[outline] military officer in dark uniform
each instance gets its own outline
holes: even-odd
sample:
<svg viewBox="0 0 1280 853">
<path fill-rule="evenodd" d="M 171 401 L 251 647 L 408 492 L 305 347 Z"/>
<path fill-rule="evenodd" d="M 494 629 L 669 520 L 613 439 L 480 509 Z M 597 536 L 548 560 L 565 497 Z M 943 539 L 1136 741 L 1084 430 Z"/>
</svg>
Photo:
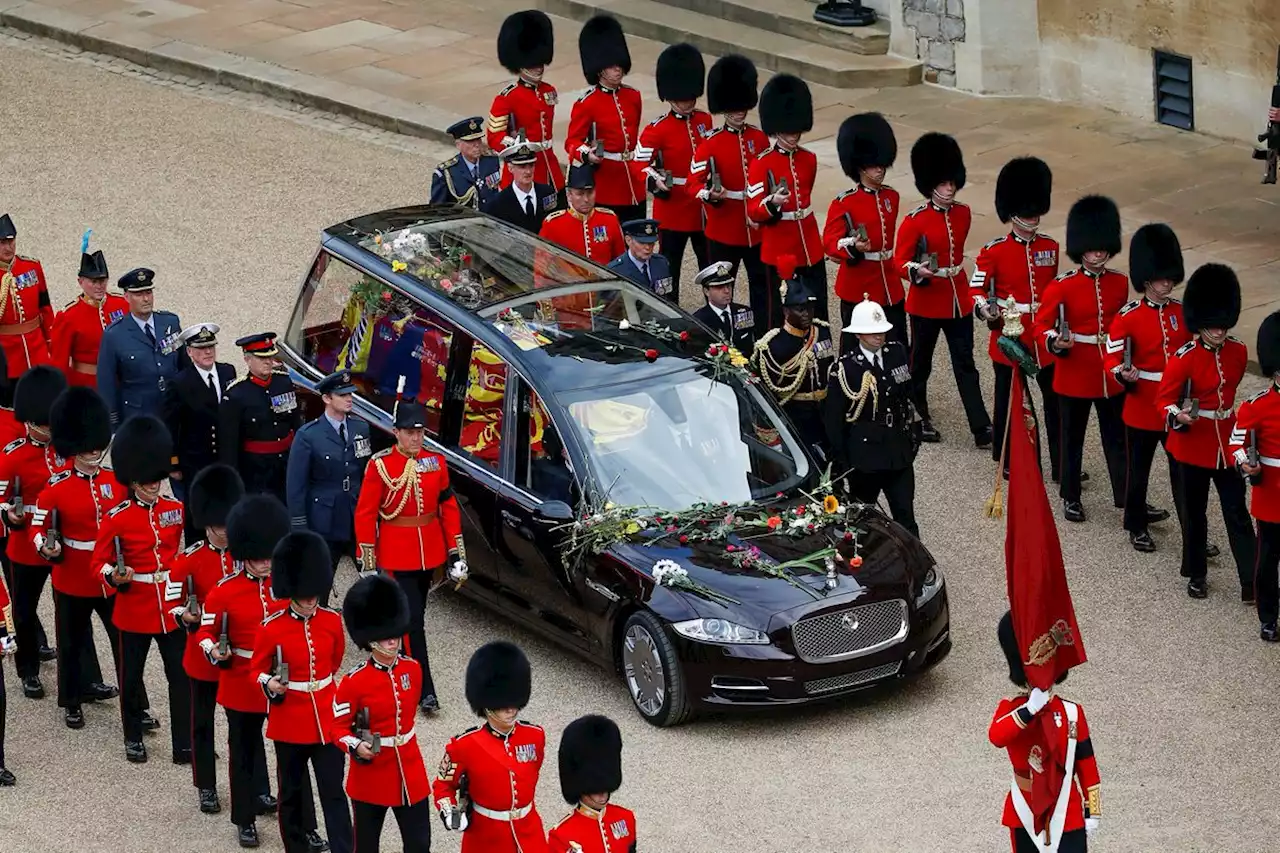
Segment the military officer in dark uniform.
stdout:
<svg viewBox="0 0 1280 853">
<path fill-rule="evenodd" d="M 532 233 L 537 234 L 545 217 L 559 206 L 559 197 L 555 188 L 548 184 L 541 184 L 533 181 L 538 159 L 538 152 L 530 143 L 518 141 L 503 150 L 499 156 L 512 176 L 512 183 L 498 193 L 482 207 L 482 211 Z"/>
<path fill-rule="evenodd" d="M 657 251 L 659 223 L 652 219 L 638 219 L 621 223 L 622 233 L 628 250 L 607 264 L 609 269 L 672 302 L 677 302 L 678 296 L 674 288 L 672 273 L 667 259 Z"/>
<path fill-rule="evenodd" d="M 432 174 L 429 203 L 434 204 L 452 204 L 468 206 L 479 211 L 499 193 L 501 178 L 501 164 L 497 156 L 484 153 L 485 127 L 484 120 L 477 116 L 459 121 L 447 129 L 454 139 L 459 153 L 441 163 Z"/>
<path fill-rule="evenodd" d="M 219 407 L 225 391 L 236 378 L 234 366 L 217 361 L 216 335 L 220 328 L 215 324 L 201 323 L 184 329 L 180 337 L 185 346 L 190 364 L 182 369 L 167 386 L 163 402 L 162 417 L 174 440 L 173 472 L 171 476 L 175 497 L 185 501 L 187 489 L 197 473 L 218 459 L 217 432 Z M 203 528 L 195 526 L 193 513 L 186 513 L 186 542 L 192 543 L 203 538 Z"/>
<path fill-rule="evenodd" d="M 286 468 L 289 451 L 301 422 L 301 412 L 288 372 L 280 368 L 275 333 L 267 332 L 239 338 L 235 344 L 243 350 L 248 373 L 227 387 L 219 414 L 218 435 L 219 461 L 237 469 L 245 484 L 246 494 L 271 493 L 285 503 Z"/>
<path fill-rule="evenodd" d="M 171 312 L 154 310 L 155 272 L 149 269 L 137 268 L 124 275 L 117 283 L 129 304 L 130 312 L 113 323 L 103 333 L 98 360 L 97 389 L 107 403 L 113 430 L 129 417 L 140 414 L 159 415 L 166 386 L 188 362 L 180 338 L 182 326 L 178 316 Z"/>
<path fill-rule="evenodd" d="M 845 481 L 848 493 L 860 503 L 875 504 L 883 491 L 893 519 L 915 536 L 919 535 L 913 508 L 915 487 L 913 464 L 919 443 L 910 396 L 911 380 L 906 346 L 897 341 L 885 341 L 893 328 L 880 305 L 867 299 L 854 306 L 844 333 L 856 337 L 857 345 L 844 352 L 831 372 L 824 412 L 827 435 L 830 443 L 833 473 Z"/>
<path fill-rule="evenodd" d="M 324 414 L 300 428 L 289 454 L 287 469 L 287 502 L 293 529 L 309 529 L 321 535 L 329 545 L 332 567 L 335 572 L 342 555 L 354 556 L 354 515 L 366 464 L 373 453 L 368 424 L 360 418 L 350 416 L 356 390 L 349 371 L 343 370 L 325 377 L 316 385 L 325 406 Z"/>
<path fill-rule="evenodd" d="M 724 341 L 744 355 L 750 355 L 754 349 L 754 314 L 750 307 L 732 301 L 735 280 L 732 263 L 719 260 L 700 271 L 695 277 L 695 282 L 702 286 L 706 304 L 693 313 L 694 317 L 716 332 Z"/>
<path fill-rule="evenodd" d="M 784 321 L 781 327 L 769 330 L 756 344 L 751 360 L 752 367 L 795 426 L 799 437 L 823 466 L 827 461 L 827 443 L 822 410 L 827 394 L 828 375 L 835 358 L 835 349 L 827 322 L 813 318 L 817 299 L 795 275 L 795 257 L 784 256 L 778 259 L 778 268 L 782 281 L 780 287 Z"/>
</svg>

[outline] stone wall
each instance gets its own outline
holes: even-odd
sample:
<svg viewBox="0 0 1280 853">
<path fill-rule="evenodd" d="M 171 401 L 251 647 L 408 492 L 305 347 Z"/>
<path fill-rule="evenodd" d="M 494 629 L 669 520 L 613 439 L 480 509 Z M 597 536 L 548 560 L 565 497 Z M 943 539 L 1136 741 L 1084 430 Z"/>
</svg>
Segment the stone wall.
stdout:
<svg viewBox="0 0 1280 853">
<path fill-rule="evenodd" d="M 901 52 L 913 55 L 925 65 L 925 80 L 949 86 L 956 86 L 956 45 L 964 42 L 966 37 L 965 0 L 902 0 L 902 24 L 905 31 L 897 44 L 911 46 L 914 41 L 914 53 Z M 968 0 L 971 4 L 979 0 Z"/>
</svg>

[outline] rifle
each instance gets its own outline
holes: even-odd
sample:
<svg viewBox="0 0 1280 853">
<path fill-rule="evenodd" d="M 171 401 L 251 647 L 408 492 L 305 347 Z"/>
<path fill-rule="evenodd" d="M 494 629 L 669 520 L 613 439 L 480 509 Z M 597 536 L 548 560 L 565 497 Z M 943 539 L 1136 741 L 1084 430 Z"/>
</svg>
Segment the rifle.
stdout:
<svg viewBox="0 0 1280 853">
<path fill-rule="evenodd" d="M 926 237 L 922 234 L 917 242 L 914 260 L 917 265 L 931 271 L 936 271 L 938 258 L 936 253 L 927 252 L 928 246 Z M 930 283 L 930 279 L 919 276 L 913 270 L 912 277 L 912 284 L 926 286 Z"/>
<path fill-rule="evenodd" d="M 1126 336 L 1124 344 L 1124 352 L 1123 369 L 1127 371 L 1133 367 L 1133 349 L 1132 338 Z"/>
<path fill-rule="evenodd" d="M 514 113 L 508 113 L 506 119 L 506 135 L 511 137 L 513 139 L 519 141 L 519 134 L 515 119 Z"/>
<path fill-rule="evenodd" d="M 708 185 L 711 192 L 720 192 L 723 188 L 721 178 L 713 156 L 708 158 L 708 168 L 709 180 Z M 709 200 L 709 203 L 718 204 L 720 200 Z"/>
<path fill-rule="evenodd" d="M 25 508 L 21 490 L 21 477 L 16 475 L 12 478 L 13 495 L 10 502 L 12 513 L 19 520 L 16 526 L 23 526 Z"/>
<path fill-rule="evenodd" d="M 381 738 L 379 734 L 370 730 L 369 711 L 368 707 L 363 707 L 356 714 L 353 728 L 353 732 L 370 750 L 373 755 L 379 754 L 381 746 Z"/>
<path fill-rule="evenodd" d="M 995 274 L 988 274 L 989 283 L 987 297 L 989 309 L 995 313 L 985 321 L 990 331 L 1002 331 L 1004 322 L 1001 312 L 1001 307 L 997 294 L 997 283 Z"/>
<path fill-rule="evenodd" d="M 672 186 L 672 174 L 670 170 L 664 169 L 664 163 L 661 150 L 654 153 L 652 164 L 652 169 L 657 178 L 668 188 L 660 192 L 655 189 L 653 193 L 656 198 L 667 198 L 670 194 Z"/>
<path fill-rule="evenodd" d="M 592 122 L 590 128 L 590 134 L 588 138 L 585 142 L 590 148 L 592 153 L 598 158 L 603 159 L 604 152 L 603 143 L 598 137 L 596 123 Z"/>
<path fill-rule="evenodd" d="M 767 195 L 771 196 L 780 189 L 783 191 L 788 191 L 788 184 L 785 177 L 780 182 L 776 180 L 771 170 L 767 170 L 766 176 L 767 180 Z"/>
<path fill-rule="evenodd" d="M 59 544 L 62 542 L 59 525 L 59 511 L 53 508 L 49 513 L 45 536 L 45 543 L 51 546 Z M 49 562 L 61 562 L 63 554 L 57 557 Z"/>
<path fill-rule="evenodd" d="M 1061 303 L 1058 307 L 1058 315 L 1055 330 L 1060 340 L 1069 340 L 1071 336 L 1071 332 L 1066 317 L 1065 305 Z"/>
<path fill-rule="evenodd" d="M 861 224 L 855 224 L 850 214 L 846 211 L 842 216 L 847 232 L 846 236 L 854 238 L 857 241 L 864 241 L 868 240 L 868 235 L 865 226 Z"/>
<path fill-rule="evenodd" d="M 1278 159 L 1280 159 L 1280 122 L 1269 122 L 1267 130 L 1256 138 L 1259 143 L 1265 143 L 1265 147 L 1253 150 L 1252 155 L 1254 159 L 1267 161 L 1262 184 L 1276 184 Z M 1272 90 L 1271 99 L 1271 107 L 1280 109 L 1280 50 L 1278 50 L 1277 65 L 1277 80 Z"/>
<path fill-rule="evenodd" d="M 1192 392 L 1192 379 L 1187 379 L 1185 383 L 1180 408 L 1194 419 L 1199 416 L 1199 400 L 1191 396 Z M 1189 424 L 1181 424 L 1175 420 L 1171 428 L 1177 431 L 1183 431 L 1189 428 Z"/>
<path fill-rule="evenodd" d="M 290 679 L 289 666 L 284 657 L 282 647 L 283 646 L 277 645 L 276 652 L 276 664 L 274 676 L 280 683 L 286 692 L 274 698 L 278 701 L 282 701 L 287 692 Z"/>
<path fill-rule="evenodd" d="M 192 577 L 188 576 L 184 582 L 187 590 L 186 605 L 186 613 L 198 620 L 201 614 L 197 597 L 194 588 L 194 582 Z"/>
<path fill-rule="evenodd" d="M 224 612 L 221 621 L 219 637 L 217 647 L 218 652 L 221 657 L 230 654 L 230 647 L 228 627 L 229 614 Z M 230 660 L 222 661 L 223 666 L 230 666 Z"/>
<path fill-rule="evenodd" d="M 1260 465 L 1260 456 L 1257 443 L 1257 434 L 1256 430 L 1249 430 L 1249 440 L 1246 449 L 1246 461 L 1250 466 L 1255 467 Z M 1246 479 L 1250 485 L 1257 486 L 1260 482 L 1262 478 L 1262 473 L 1260 470 L 1253 474 L 1247 475 Z"/>
<path fill-rule="evenodd" d="M 115 559 L 114 576 L 118 581 L 115 585 L 118 590 L 128 588 L 130 584 L 126 581 L 121 582 L 121 579 L 127 577 L 123 547 L 122 538 L 118 536 L 114 538 Z"/>
</svg>

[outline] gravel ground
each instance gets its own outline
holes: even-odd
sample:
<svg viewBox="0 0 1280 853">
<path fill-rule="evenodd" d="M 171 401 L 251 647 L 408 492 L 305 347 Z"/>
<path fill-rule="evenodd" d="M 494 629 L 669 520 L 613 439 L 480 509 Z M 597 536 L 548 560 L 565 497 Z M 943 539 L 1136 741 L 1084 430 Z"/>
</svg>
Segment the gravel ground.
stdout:
<svg viewBox="0 0 1280 853">
<path fill-rule="evenodd" d="M 991 486 L 991 462 L 969 444 L 944 354 L 934 379 L 936 420 L 948 440 L 925 449 L 918 462 L 920 525 L 950 583 L 955 651 L 939 668 L 914 683 L 825 706 L 783 713 L 703 720 L 676 730 L 655 730 L 639 720 L 618 680 L 454 598 L 444 596 L 430 607 L 431 659 L 445 710 L 418 730 L 430 769 L 447 737 L 473 724 L 462 697 L 464 662 L 476 646 L 495 637 L 513 638 L 528 650 L 536 671 L 534 697 L 525 716 L 547 726 L 552 757 L 538 794 L 544 819 L 552 823 L 565 811 L 555 777 L 554 749 L 563 725 L 584 712 L 608 713 L 624 728 L 626 783 L 617 798 L 637 811 L 645 851 L 968 851 L 1008 849 L 998 818 L 1009 775 L 1007 759 L 985 741 L 991 709 L 1008 688 L 993 628 L 1004 605 L 1003 524 L 981 517 Z M 80 233 L 91 226 L 115 276 L 138 264 L 158 270 L 157 304 L 177 311 L 185 322 L 217 321 L 225 341 L 263 327 L 282 331 L 320 228 L 360 212 L 422 200 L 440 148 L 321 114 L 0 32 L 2 208 L 11 212 L 21 232 L 19 251 L 43 259 L 58 305 L 74 297 Z M 1087 709 L 1102 774 L 1105 821 L 1093 849 L 1104 851 L 1261 851 L 1273 848 L 1277 651 L 1257 641 L 1255 617 L 1239 603 L 1234 572 L 1224 558 L 1212 569 L 1209 601 L 1189 601 L 1177 573 L 1177 527 L 1159 525 L 1157 555 L 1138 555 L 1128 548 L 1118 512 L 1106 505 L 1100 454 L 1091 446 L 1086 464 L 1095 479 L 1084 495 L 1090 523 L 1061 526 L 1069 574 L 1091 662 L 1071 677 L 1069 693 Z M 151 738 L 151 764 L 135 767 L 124 762 L 115 703 L 86 708 L 88 727 L 76 733 L 63 728 L 54 700 L 26 701 L 9 669 L 9 764 L 20 786 L 0 791 L 0 851 L 225 851 L 237 848 L 227 816 L 200 816 L 187 770 L 170 765 L 166 737 Z M 1167 475 L 1157 470 L 1152 501 L 1169 506 Z M 167 717 L 156 663 L 149 686 L 161 718 Z M 263 823 L 264 851 L 281 848 L 273 827 Z M 458 839 L 438 833 L 435 850 L 457 851 Z M 1226 549 L 1221 524 L 1210 507 L 1211 536 Z M 399 849 L 391 821 L 384 850 Z M 353 580 L 344 570 L 339 593 Z"/>
</svg>

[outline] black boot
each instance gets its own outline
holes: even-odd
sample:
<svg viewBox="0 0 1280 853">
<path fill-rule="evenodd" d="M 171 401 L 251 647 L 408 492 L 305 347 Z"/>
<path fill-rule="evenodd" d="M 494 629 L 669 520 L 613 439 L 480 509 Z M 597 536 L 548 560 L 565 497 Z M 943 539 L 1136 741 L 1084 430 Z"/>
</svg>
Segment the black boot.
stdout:
<svg viewBox="0 0 1280 853">
<path fill-rule="evenodd" d="M 1079 501 L 1064 501 L 1063 506 L 1064 516 L 1065 520 L 1076 523 L 1084 522 L 1086 518 L 1082 505 Z"/>
<path fill-rule="evenodd" d="M 1143 530 L 1136 533 L 1130 532 L 1129 539 L 1134 550 L 1141 553 L 1151 553 L 1156 551 L 1156 545 L 1149 531 Z"/>
<path fill-rule="evenodd" d="M 238 842 L 240 847 L 245 848 L 257 848 L 260 844 L 257 828 L 255 823 L 251 823 L 247 825 L 238 827 Z"/>
<path fill-rule="evenodd" d="M 66 726 L 71 729 L 82 729 L 85 725 L 85 720 L 81 706 L 70 706 L 64 710 L 64 721 Z"/>
<path fill-rule="evenodd" d="M 139 741 L 126 741 L 125 745 L 126 759 L 131 763 L 145 763 L 149 760 L 145 745 Z"/>
<path fill-rule="evenodd" d="M 218 795 L 216 789 L 199 789 L 199 808 L 202 813 L 209 814 L 217 814 L 221 811 L 221 807 Z"/>
</svg>

